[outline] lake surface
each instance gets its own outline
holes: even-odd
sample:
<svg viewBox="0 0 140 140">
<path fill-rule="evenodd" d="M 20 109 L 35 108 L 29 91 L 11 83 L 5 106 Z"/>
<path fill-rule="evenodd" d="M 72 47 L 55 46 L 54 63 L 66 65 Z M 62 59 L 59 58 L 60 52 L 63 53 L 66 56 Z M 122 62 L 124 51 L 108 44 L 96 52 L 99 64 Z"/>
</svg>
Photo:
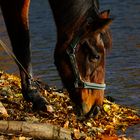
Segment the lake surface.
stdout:
<svg viewBox="0 0 140 140">
<path fill-rule="evenodd" d="M 111 16 L 115 19 L 111 26 L 112 35 L 113 39 L 113 46 L 112 51 L 108 54 L 107 58 L 106 71 L 106 81 L 107 85 L 106 95 L 112 96 L 116 101 L 117 103 L 129 106 L 133 108 L 140 109 L 140 0 L 134 0 L 136 1 L 128 0 L 123 0 L 125 1 L 120 0 L 110 1 L 103 0 L 99 3 L 101 3 L 101 10 L 110 9 L 111 11 Z M 53 53 L 56 41 L 56 30 L 51 11 L 47 0 L 39 0 L 37 1 L 32 1 L 30 11 L 30 24 L 31 34 L 32 52 L 32 56 L 33 70 L 35 77 L 39 78 L 47 83 L 51 86 L 56 86 L 59 88 L 63 87 L 59 76 L 54 65 Z M 0 69 L 4 69 L 6 71 L 11 73 L 18 74 L 18 69 L 12 59 L 8 57 L 6 53 L 0 47 Z M 6 31 L 1 14 L 0 12 L 0 38 L 7 43 L 8 46 L 10 46 L 9 40 Z M 127 135 L 128 134 L 138 140 L 140 139 L 140 126 L 137 125 L 132 128 L 128 130 Z"/>
</svg>

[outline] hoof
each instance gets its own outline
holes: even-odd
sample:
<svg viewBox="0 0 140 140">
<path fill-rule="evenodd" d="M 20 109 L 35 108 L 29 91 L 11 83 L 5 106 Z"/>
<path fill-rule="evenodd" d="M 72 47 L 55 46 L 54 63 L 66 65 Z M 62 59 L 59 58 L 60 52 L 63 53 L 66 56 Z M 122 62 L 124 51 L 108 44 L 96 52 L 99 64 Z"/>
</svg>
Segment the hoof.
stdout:
<svg viewBox="0 0 140 140">
<path fill-rule="evenodd" d="M 31 88 L 27 90 L 25 90 L 27 91 L 23 93 L 24 99 L 28 102 L 32 102 L 33 106 L 33 108 L 32 106 L 33 111 L 41 111 L 46 112 L 47 111 L 47 107 L 48 103 L 46 99 L 40 95 L 40 93 L 38 89 L 36 88 Z"/>
<path fill-rule="evenodd" d="M 41 97 L 40 95 L 32 102 L 33 104 L 33 111 L 40 111 L 47 112 L 47 107 L 48 103 L 46 99 L 43 97 Z"/>
</svg>

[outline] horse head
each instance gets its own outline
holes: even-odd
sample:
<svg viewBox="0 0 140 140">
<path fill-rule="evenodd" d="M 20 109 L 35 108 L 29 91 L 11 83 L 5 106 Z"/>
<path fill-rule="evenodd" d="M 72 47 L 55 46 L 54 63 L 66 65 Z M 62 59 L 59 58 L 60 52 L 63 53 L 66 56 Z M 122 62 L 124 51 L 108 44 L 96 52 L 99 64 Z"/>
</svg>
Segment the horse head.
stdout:
<svg viewBox="0 0 140 140">
<path fill-rule="evenodd" d="M 94 110 L 95 110 L 95 112 L 97 107 L 101 107 L 103 103 L 105 86 L 105 63 L 106 53 L 107 49 L 111 47 L 111 36 L 108 30 L 108 26 L 112 21 L 113 20 L 109 18 L 109 11 L 104 11 L 100 13 L 96 19 L 89 17 L 79 26 L 75 29 L 79 29 L 71 33 L 72 29 L 67 30 L 68 34 L 60 34 L 60 39 L 58 35 L 58 41 L 56 46 L 55 55 L 55 63 L 56 65 L 63 82 L 69 93 L 69 95 L 74 104 L 75 104 L 76 112 L 79 116 L 83 115 L 85 116 Z"/>
</svg>

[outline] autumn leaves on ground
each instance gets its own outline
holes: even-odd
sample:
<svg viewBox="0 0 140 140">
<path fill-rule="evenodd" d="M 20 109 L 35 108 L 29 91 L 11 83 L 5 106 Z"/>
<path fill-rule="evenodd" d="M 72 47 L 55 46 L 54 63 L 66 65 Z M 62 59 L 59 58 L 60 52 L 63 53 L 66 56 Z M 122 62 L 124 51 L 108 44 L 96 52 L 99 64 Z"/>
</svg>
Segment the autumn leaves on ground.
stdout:
<svg viewBox="0 0 140 140">
<path fill-rule="evenodd" d="M 31 124 L 39 123 L 43 125 L 51 124 L 53 126 L 64 129 L 64 130 L 68 130 L 68 134 L 70 139 L 91 140 L 119 140 L 127 140 L 132 138 L 125 137 L 125 130 L 129 127 L 136 124 L 140 123 L 140 118 L 137 114 L 137 110 L 135 110 L 116 104 L 105 99 L 103 106 L 103 110 L 97 117 L 88 119 L 88 120 L 82 122 L 78 121 L 73 111 L 72 105 L 66 91 L 62 93 L 57 92 L 52 90 L 45 90 L 45 88 L 40 89 L 42 95 L 46 98 L 48 102 L 47 109 L 48 109 L 46 113 L 40 112 L 33 112 L 31 103 L 27 103 L 23 98 L 21 93 L 20 80 L 19 78 L 13 75 L 8 74 L 0 70 L 0 129 L 0 139 L 9 139 L 13 140 L 24 139 L 36 139 L 36 135 L 29 135 L 25 137 L 23 131 L 19 131 L 17 135 L 13 129 L 13 132 L 6 131 L 8 128 L 5 130 L 1 124 L 5 122 L 13 121 L 24 122 Z M 117 135 L 118 130 L 122 132 L 122 135 Z M 46 130 L 49 131 L 49 129 Z"/>
</svg>

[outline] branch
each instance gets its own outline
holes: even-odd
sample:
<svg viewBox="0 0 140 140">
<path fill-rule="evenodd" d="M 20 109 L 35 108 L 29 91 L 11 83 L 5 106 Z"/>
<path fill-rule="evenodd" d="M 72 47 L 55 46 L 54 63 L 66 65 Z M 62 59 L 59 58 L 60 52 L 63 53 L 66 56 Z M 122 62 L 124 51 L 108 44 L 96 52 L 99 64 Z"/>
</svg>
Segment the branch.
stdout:
<svg viewBox="0 0 140 140">
<path fill-rule="evenodd" d="M 62 140 L 72 140 L 72 136 L 71 138 L 72 132 L 70 130 L 62 128 L 61 127 L 49 124 L 39 123 L 35 123 L 20 121 L 0 121 L 0 132 L 9 133 L 17 134 L 21 134 L 28 137 L 31 137 L 39 139 L 44 139 L 55 140 L 53 139 Z"/>
</svg>

